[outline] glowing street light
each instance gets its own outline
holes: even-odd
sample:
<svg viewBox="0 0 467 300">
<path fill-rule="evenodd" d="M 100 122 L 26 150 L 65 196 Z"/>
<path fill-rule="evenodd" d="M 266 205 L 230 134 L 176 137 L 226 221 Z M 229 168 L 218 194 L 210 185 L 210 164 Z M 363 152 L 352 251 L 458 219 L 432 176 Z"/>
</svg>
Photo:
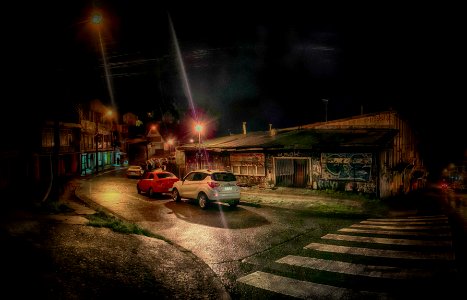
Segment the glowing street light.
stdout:
<svg viewBox="0 0 467 300">
<path fill-rule="evenodd" d="M 94 24 L 98 25 L 102 24 L 103 20 L 103 18 L 101 14 L 99 13 L 94 13 L 91 18 L 91 22 Z"/>
</svg>

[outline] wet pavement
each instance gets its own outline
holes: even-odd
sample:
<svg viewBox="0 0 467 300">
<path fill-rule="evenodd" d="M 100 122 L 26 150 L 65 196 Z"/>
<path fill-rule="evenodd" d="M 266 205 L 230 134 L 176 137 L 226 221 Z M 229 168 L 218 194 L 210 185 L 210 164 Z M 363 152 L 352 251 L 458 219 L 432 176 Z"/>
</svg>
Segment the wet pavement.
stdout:
<svg viewBox="0 0 467 300">
<path fill-rule="evenodd" d="M 2 289 L 18 296 L 43 296 L 51 299 L 119 297 L 126 295 L 136 298 L 143 298 L 230 299 L 229 295 L 216 275 L 204 262 L 185 249 L 166 241 L 132 234 L 128 235 L 114 232 L 109 229 L 86 226 L 88 220 L 86 216 L 96 213 L 96 207 L 80 198 L 79 187 L 75 196 L 75 189 L 69 189 L 60 200 L 71 210 L 58 214 L 45 214 L 23 210 L 2 211 L 0 228 L 2 245 L 9 245 L 2 248 L 2 262 L 9 277 L 3 283 Z M 312 195 L 313 191 L 305 189 L 283 188 L 272 189 L 244 188 L 242 192 L 242 204 L 261 205 L 296 208 L 328 201 L 344 202 L 350 206 L 359 201 Z M 388 213 L 392 216 L 409 215 L 437 209 L 428 203 L 423 203 L 421 199 L 410 200 L 409 206 L 393 202 Z M 455 233 L 455 243 L 460 252 L 465 252 L 466 246 L 465 219 L 445 207 L 451 219 L 455 220 L 458 232 Z M 87 178 L 71 180 L 71 186 L 78 187 Z M 465 272 L 466 259 L 464 255 L 459 258 L 462 272 Z M 447 207 L 452 207 L 449 200 Z"/>
</svg>

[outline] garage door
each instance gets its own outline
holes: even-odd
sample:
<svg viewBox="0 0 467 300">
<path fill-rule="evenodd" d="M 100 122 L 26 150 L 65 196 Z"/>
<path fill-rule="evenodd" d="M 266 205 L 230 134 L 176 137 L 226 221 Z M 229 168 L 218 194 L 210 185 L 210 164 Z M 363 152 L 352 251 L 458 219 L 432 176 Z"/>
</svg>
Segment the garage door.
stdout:
<svg viewBox="0 0 467 300">
<path fill-rule="evenodd" d="M 276 186 L 287 187 L 305 187 L 308 185 L 310 176 L 309 177 L 310 161 L 308 158 L 275 158 L 275 176 Z"/>
</svg>

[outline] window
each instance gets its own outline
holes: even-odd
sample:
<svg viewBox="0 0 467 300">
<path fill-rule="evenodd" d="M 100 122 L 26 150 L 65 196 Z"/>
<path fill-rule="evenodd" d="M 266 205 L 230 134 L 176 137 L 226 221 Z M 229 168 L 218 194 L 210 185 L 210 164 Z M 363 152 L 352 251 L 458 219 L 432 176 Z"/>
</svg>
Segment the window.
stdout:
<svg viewBox="0 0 467 300">
<path fill-rule="evenodd" d="M 71 145 L 72 137 L 72 133 L 70 129 L 63 129 L 62 131 L 61 129 L 60 140 L 60 146 L 69 146 Z"/>
<path fill-rule="evenodd" d="M 47 129 L 43 129 L 42 134 L 42 147 L 53 147 L 54 145 L 53 129 L 49 128 L 45 128 Z"/>
<path fill-rule="evenodd" d="M 170 173 L 161 173 L 159 175 L 158 173 L 158 177 L 161 179 L 162 178 L 172 178 L 176 177 L 174 174 Z"/>
<path fill-rule="evenodd" d="M 206 176 L 206 174 L 200 173 L 196 173 L 193 178 L 193 181 L 202 181 Z"/>
<path fill-rule="evenodd" d="M 216 181 L 236 181 L 236 178 L 234 174 L 225 172 L 227 173 L 213 173 L 212 175 L 212 179 Z"/>
<path fill-rule="evenodd" d="M 261 176 L 265 176 L 265 158 L 264 154 L 260 153 L 234 153 L 230 155 L 230 160 L 232 171 L 235 175 L 240 175 Z"/>
<path fill-rule="evenodd" d="M 191 181 L 192 181 L 194 176 L 196 173 L 192 172 L 194 173 L 190 173 L 185 176 L 184 180 Z"/>
</svg>

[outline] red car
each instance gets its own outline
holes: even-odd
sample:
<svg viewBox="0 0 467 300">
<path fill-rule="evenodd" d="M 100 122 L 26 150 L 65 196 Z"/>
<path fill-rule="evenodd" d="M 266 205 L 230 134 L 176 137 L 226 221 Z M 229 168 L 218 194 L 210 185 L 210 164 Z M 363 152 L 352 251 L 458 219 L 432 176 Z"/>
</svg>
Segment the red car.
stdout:
<svg viewBox="0 0 467 300">
<path fill-rule="evenodd" d="M 137 190 L 139 194 L 146 193 L 150 197 L 154 197 L 155 195 L 159 195 L 165 193 L 171 193 L 173 185 L 173 183 L 179 180 L 177 176 L 170 172 L 164 171 L 153 171 L 149 172 L 146 172 L 141 179 L 138 180 L 137 185 Z"/>
</svg>

